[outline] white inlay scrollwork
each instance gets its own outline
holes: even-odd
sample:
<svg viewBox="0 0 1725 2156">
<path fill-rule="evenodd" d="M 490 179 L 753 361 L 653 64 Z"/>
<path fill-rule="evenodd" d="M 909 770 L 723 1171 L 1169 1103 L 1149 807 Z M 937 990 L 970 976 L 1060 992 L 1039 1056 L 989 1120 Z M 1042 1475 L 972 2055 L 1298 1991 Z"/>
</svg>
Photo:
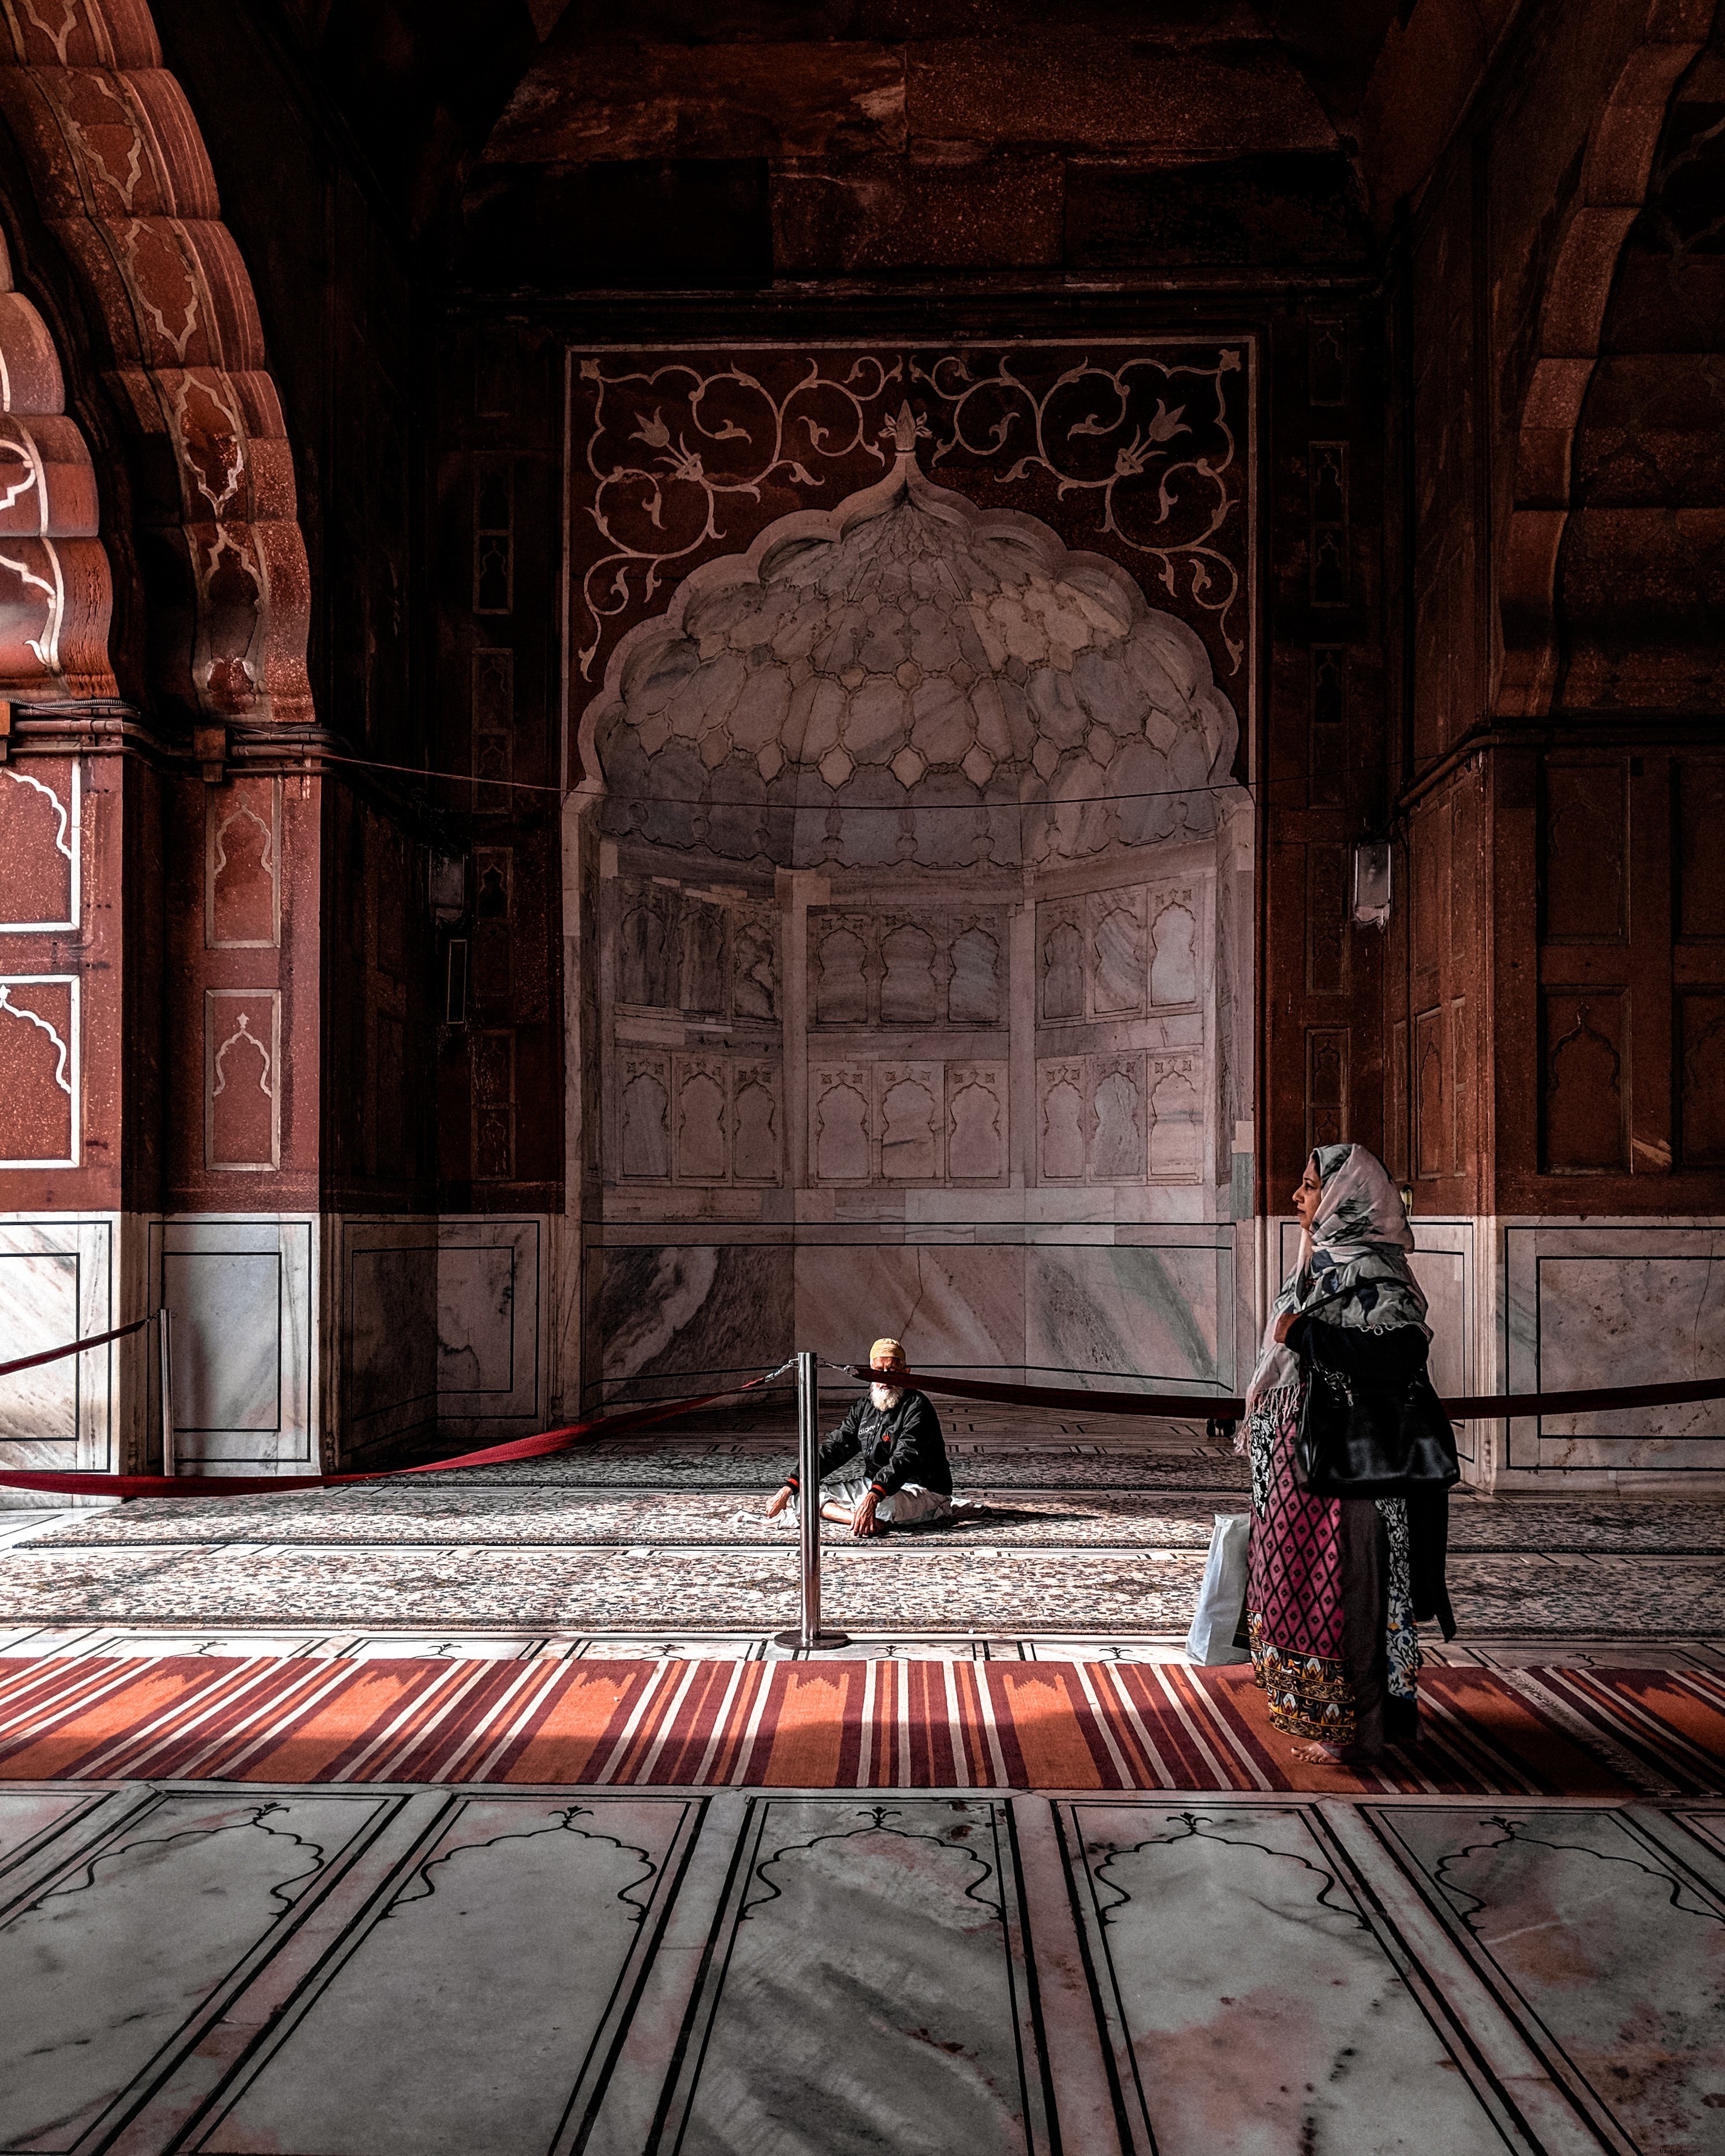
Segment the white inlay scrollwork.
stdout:
<svg viewBox="0 0 1725 2156">
<path fill-rule="evenodd" d="M 57 1051 L 58 1060 L 54 1079 L 55 1085 L 70 1099 L 74 1093 L 69 1073 L 71 1057 L 71 1048 L 52 1024 L 35 1011 L 13 1000 L 11 984 L 0 984 L 0 1014 L 7 1014 L 26 1021 L 47 1034 Z"/>
<path fill-rule="evenodd" d="M 61 66 L 67 66 L 69 38 L 79 21 L 81 0 L 61 0 L 59 28 L 51 28 L 39 12 L 34 0 L 22 0 L 22 11 L 25 18 L 53 46 Z"/>
<path fill-rule="evenodd" d="M 53 542 L 44 537 L 40 541 L 54 572 L 52 582 L 36 574 L 23 562 L 0 552 L 0 566 L 14 571 L 25 588 L 40 590 L 46 597 L 43 635 L 38 639 L 25 639 L 26 647 L 49 674 L 59 671 L 59 639 L 64 610 L 64 577 Z"/>
<path fill-rule="evenodd" d="M 56 814 L 58 826 L 54 842 L 56 849 L 69 864 L 75 865 L 74 855 L 70 839 L 72 823 L 71 811 L 54 790 L 44 783 L 13 764 L 0 767 L 0 775 L 43 794 L 51 803 Z"/>
<path fill-rule="evenodd" d="M 215 1083 L 212 1091 L 212 1099 L 218 1097 L 224 1091 L 226 1084 L 225 1058 L 228 1051 L 242 1042 L 256 1050 L 261 1059 L 261 1068 L 259 1081 L 259 1088 L 267 1097 L 274 1098 L 271 1081 L 271 1051 L 249 1031 L 249 1015 L 242 1011 L 235 1029 L 217 1049 L 213 1060 Z"/>
<path fill-rule="evenodd" d="M 274 835 L 269 824 L 249 805 L 240 804 L 218 824 L 214 837 L 214 857 L 211 870 L 212 880 L 218 878 L 228 863 L 224 844 L 225 834 L 237 822 L 244 819 L 253 824 L 263 835 L 263 848 L 259 865 L 262 871 L 273 878 L 275 873 Z"/>
<path fill-rule="evenodd" d="M 23 476 L 5 486 L 4 491 L 0 493 L 0 514 L 8 510 L 33 488 L 37 491 L 39 536 L 46 536 L 48 520 L 47 488 L 39 456 L 33 445 L 20 439 L 0 436 L 0 450 L 15 455 L 24 469 Z"/>
</svg>

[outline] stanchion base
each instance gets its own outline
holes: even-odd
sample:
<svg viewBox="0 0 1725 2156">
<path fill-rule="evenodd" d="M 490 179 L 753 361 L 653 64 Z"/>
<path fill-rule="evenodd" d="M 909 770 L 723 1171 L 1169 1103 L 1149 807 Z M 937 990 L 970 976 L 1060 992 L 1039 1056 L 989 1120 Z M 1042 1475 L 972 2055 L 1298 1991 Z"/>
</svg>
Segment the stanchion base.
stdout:
<svg viewBox="0 0 1725 2156">
<path fill-rule="evenodd" d="M 773 1635 L 773 1643 L 784 1648 L 809 1651 L 839 1648 L 851 1644 L 850 1635 L 841 1631 L 823 1630 L 806 1641 L 799 1630 L 790 1630 Z"/>
</svg>

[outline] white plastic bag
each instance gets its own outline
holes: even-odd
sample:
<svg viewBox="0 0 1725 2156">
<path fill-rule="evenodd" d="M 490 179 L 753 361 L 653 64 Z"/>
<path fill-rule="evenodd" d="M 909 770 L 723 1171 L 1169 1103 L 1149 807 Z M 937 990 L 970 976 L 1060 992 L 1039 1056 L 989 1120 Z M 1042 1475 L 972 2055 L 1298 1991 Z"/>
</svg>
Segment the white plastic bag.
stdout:
<svg viewBox="0 0 1725 2156">
<path fill-rule="evenodd" d="M 1216 1514 L 1194 1618 L 1187 1639 L 1187 1652 L 1195 1664 L 1211 1667 L 1250 1661 L 1250 1651 L 1234 1644 L 1240 1628 L 1247 1586 L 1248 1553 L 1251 1514 Z"/>
</svg>

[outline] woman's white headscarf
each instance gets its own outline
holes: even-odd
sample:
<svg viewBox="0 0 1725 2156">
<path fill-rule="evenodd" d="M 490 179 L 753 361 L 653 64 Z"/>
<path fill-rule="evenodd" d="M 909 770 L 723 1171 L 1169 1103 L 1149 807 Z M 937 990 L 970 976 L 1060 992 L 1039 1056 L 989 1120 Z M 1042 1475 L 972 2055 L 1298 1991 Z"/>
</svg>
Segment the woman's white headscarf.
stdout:
<svg viewBox="0 0 1725 2156">
<path fill-rule="evenodd" d="M 1361 1145 L 1319 1147 L 1312 1156 L 1322 1189 L 1311 1229 L 1302 1235 L 1296 1263 L 1271 1306 L 1245 1404 L 1250 1415 L 1269 1394 L 1299 1379 L 1299 1358 L 1273 1337 L 1277 1322 L 1286 1312 L 1320 1312 L 1325 1322 L 1376 1332 L 1415 1325 L 1430 1338 L 1426 1299 L 1414 1279 L 1406 1256 L 1414 1241 L 1399 1191 L 1377 1157 Z"/>
</svg>

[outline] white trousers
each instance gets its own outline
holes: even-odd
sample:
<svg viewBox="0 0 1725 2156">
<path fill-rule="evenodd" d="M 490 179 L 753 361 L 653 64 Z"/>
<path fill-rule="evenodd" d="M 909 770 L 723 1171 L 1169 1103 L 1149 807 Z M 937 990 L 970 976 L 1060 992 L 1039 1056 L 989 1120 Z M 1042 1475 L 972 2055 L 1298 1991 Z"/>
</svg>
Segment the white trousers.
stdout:
<svg viewBox="0 0 1725 2156">
<path fill-rule="evenodd" d="M 951 1517 L 954 1509 L 952 1497 L 909 1482 L 895 1493 L 879 1500 L 875 1517 L 879 1524 L 900 1527 L 927 1523 Z M 854 1508 L 870 1487 L 867 1481 L 860 1478 L 850 1481 L 828 1481 L 821 1488 L 822 1502 L 836 1502 Z"/>
</svg>

